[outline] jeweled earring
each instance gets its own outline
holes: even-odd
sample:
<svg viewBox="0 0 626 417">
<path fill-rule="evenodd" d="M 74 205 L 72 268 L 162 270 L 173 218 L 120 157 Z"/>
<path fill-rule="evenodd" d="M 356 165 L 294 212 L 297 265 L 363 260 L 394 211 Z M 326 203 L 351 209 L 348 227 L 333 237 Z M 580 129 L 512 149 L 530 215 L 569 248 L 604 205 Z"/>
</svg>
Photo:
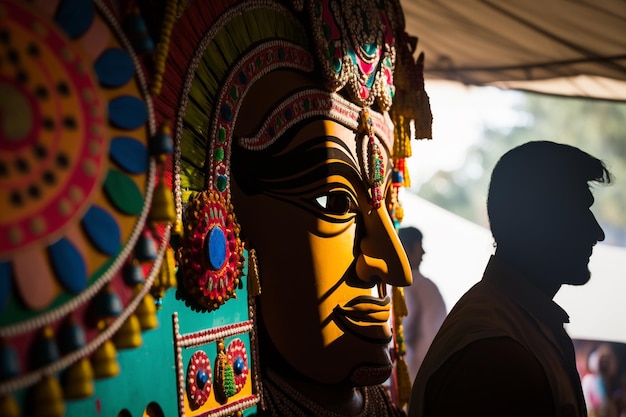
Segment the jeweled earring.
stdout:
<svg viewBox="0 0 626 417">
<path fill-rule="evenodd" d="M 376 141 L 373 128 L 373 122 L 367 108 L 361 109 L 361 120 L 360 133 L 364 136 L 367 141 L 368 178 L 370 186 L 370 204 L 375 209 L 380 208 L 383 198 L 382 186 L 385 178 L 385 168 L 381 150 Z"/>
</svg>

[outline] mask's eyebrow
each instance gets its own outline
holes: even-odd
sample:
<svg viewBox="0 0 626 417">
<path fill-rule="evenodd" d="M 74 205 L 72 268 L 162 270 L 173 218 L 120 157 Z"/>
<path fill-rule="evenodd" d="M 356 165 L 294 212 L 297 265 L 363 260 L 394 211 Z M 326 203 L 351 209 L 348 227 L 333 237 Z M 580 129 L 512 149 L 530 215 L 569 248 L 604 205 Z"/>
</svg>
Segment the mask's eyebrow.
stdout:
<svg viewBox="0 0 626 417">
<path fill-rule="evenodd" d="M 364 185 L 363 179 L 353 150 L 340 137 L 321 135 L 309 138 L 301 144 L 267 156 L 264 162 L 255 167 L 255 174 L 252 179 L 256 193 L 267 193 L 276 196 L 299 196 L 318 193 L 320 189 L 338 186 L 348 187 L 353 194 L 357 194 Z"/>
<path fill-rule="evenodd" d="M 327 118 L 338 122 L 354 131 L 359 129 L 362 109 L 337 94 L 315 89 L 304 89 L 289 96 L 269 114 L 266 120 L 255 135 L 251 137 L 243 137 L 239 139 L 239 145 L 245 149 L 252 150 L 259 150 L 264 149 L 271 145 L 285 132 L 290 128 L 303 121 L 317 116 Z M 388 149 L 392 149 L 394 137 L 393 132 L 393 124 L 387 113 L 382 114 L 369 109 L 372 122 L 372 129 Z"/>
</svg>

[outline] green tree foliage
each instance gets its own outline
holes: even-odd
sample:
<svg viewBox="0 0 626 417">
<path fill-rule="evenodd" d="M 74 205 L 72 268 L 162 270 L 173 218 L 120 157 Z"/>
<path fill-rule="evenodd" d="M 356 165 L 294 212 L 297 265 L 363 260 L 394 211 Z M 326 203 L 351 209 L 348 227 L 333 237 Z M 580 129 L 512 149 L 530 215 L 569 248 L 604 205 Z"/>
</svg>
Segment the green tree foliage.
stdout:
<svg viewBox="0 0 626 417">
<path fill-rule="evenodd" d="M 605 243 L 626 246 L 626 103 L 556 97 L 529 93 L 523 93 L 515 109 L 519 116 L 515 125 L 505 128 L 484 126 L 481 140 L 471 147 L 462 166 L 454 171 L 439 171 L 417 191 L 420 196 L 481 225 L 488 226 L 485 203 L 490 174 L 499 157 L 509 149 L 531 140 L 548 140 L 573 145 L 605 161 L 614 176 L 614 182 L 610 187 L 595 186 L 594 194 L 596 202 L 592 208 L 607 236 Z"/>
</svg>

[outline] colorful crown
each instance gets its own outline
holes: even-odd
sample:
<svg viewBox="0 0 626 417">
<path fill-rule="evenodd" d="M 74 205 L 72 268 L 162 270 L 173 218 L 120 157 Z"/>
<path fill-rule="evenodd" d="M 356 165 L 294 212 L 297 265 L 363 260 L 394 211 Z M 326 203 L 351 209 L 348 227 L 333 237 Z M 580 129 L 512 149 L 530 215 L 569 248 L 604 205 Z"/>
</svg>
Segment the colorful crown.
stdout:
<svg viewBox="0 0 626 417">
<path fill-rule="evenodd" d="M 248 149 L 265 146 L 274 141 L 291 125 L 308 117 L 322 114 L 336 119 L 357 131 L 361 127 L 362 109 L 367 108 L 377 134 L 403 171 L 393 177 L 399 185 L 409 178 L 404 173 L 402 158 L 410 155 L 410 121 L 430 114 L 428 109 L 420 108 L 418 92 L 412 98 L 402 97 L 402 113 L 395 112 L 393 102 L 407 92 L 394 84 L 394 71 L 399 64 L 397 56 L 405 67 L 401 72 L 402 76 L 398 81 L 404 87 L 409 79 L 421 78 L 407 44 L 402 13 L 398 2 L 369 1 L 289 1 L 288 2 L 252 1 L 209 7 L 192 1 L 179 19 L 170 42 L 179 48 L 171 50 L 163 79 L 165 84 L 156 109 L 175 122 L 174 134 L 173 185 L 179 218 L 183 221 L 185 231 L 181 267 L 183 286 L 197 308 L 214 310 L 234 295 L 241 274 L 242 246 L 237 221 L 230 200 L 230 161 L 234 129 L 243 100 L 256 81 L 272 71 L 287 69 L 304 72 L 321 79 L 324 90 L 296 92 L 271 115 L 255 138 L 242 138 L 238 144 Z M 207 212 L 206 206 L 191 203 L 185 213 L 183 207 L 194 198 L 200 199 L 213 208 Z M 387 112 L 405 124 L 398 129 L 394 138 L 392 121 Z M 207 29 L 203 22 L 213 22 Z"/>
</svg>

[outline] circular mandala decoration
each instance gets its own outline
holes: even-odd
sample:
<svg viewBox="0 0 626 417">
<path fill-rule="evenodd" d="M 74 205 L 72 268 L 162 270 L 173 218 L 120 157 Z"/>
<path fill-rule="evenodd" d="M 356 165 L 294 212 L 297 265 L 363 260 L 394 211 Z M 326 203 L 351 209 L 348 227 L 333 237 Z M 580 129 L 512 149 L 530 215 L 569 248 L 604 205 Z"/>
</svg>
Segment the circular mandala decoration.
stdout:
<svg viewBox="0 0 626 417">
<path fill-rule="evenodd" d="M 59 3 L 56 13 L 48 18 L 25 3 L 1 0 L 2 24 L 0 31 L 0 88 L 3 98 L 0 105 L 3 116 L 0 128 L 0 260 L 0 279 L 12 283 L 29 310 L 40 310 L 49 307 L 61 294 L 77 294 L 87 289 L 92 278 L 108 270 L 107 265 L 111 259 L 121 255 L 126 244 L 132 244 L 143 221 L 142 216 L 149 205 L 145 195 L 148 187 L 148 109 L 137 81 L 132 57 L 110 30 L 91 2 L 84 2 L 80 8 L 70 0 Z M 0 310 L 13 289 L 5 285 L 0 291 Z M 37 291 L 33 291 L 32 278 L 37 276 Z"/>
<path fill-rule="evenodd" d="M 235 384 L 236 394 L 242 389 L 246 382 L 249 373 L 247 352 L 245 345 L 242 340 L 237 338 L 232 341 L 228 346 L 227 351 L 227 357 L 232 366 Z"/>
<path fill-rule="evenodd" d="M 187 205 L 184 216 L 186 221 L 180 258 L 180 265 L 185 296 L 193 304 L 203 309 L 215 310 L 235 295 L 236 290 L 240 283 L 243 266 L 243 246 L 239 237 L 240 229 L 235 216 L 232 205 L 226 203 L 225 199 L 218 193 L 214 191 L 205 191 L 196 195 Z"/>
<path fill-rule="evenodd" d="M 79 213 L 83 212 L 86 204 L 98 190 L 107 158 L 105 142 L 105 107 L 98 91 L 97 81 L 85 68 L 85 59 L 80 49 L 58 31 L 48 27 L 26 9 L 8 2 L 7 6 L 12 24 L 2 30 L 1 55 L 9 58 L 0 68 L 0 88 L 3 98 L 0 105 L 3 116 L 0 146 L 0 210 L 3 214 L 0 226 L 0 253 L 15 252 L 59 232 Z"/>
<path fill-rule="evenodd" d="M 10 381 L 0 381 L 0 391 L 9 392 L 36 383 L 39 373 L 54 374 L 92 353 L 102 341 L 96 337 L 99 331 L 89 319 L 90 303 L 97 304 L 97 294 L 105 293 L 112 302 L 97 313 L 110 319 L 105 331 L 113 333 L 129 314 L 134 295 L 124 283 L 119 272 L 129 257 L 144 226 L 150 208 L 155 170 L 150 158 L 148 143 L 155 131 L 153 110 L 142 68 L 115 16 L 102 1 L 61 0 L 50 2 L 28 2 L 13 0 L 0 0 L 0 196 L 0 339 L 18 353 L 25 370 Z M 84 331 L 84 337 L 62 352 L 59 358 L 32 364 L 28 354 L 41 329 L 48 329 L 51 340 L 62 345 L 66 342 L 63 330 L 65 320 L 69 319 Z M 108 308 L 120 305 L 124 312 Z"/>
<path fill-rule="evenodd" d="M 211 391 L 211 377 L 212 377 L 210 361 L 208 357 L 204 351 L 196 351 L 190 359 L 187 369 L 187 392 L 190 401 L 196 408 L 202 406 L 207 400 Z"/>
</svg>

